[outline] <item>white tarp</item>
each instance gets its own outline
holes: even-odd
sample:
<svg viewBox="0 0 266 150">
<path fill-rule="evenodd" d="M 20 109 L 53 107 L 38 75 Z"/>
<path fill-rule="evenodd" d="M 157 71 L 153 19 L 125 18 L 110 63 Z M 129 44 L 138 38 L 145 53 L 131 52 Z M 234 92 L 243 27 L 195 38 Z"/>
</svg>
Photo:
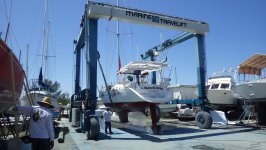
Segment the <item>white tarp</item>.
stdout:
<svg viewBox="0 0 266 150">
<path fill-rule="evenodd" d="M 215 111 L 210 111 L 210 113 L 213 119 L 213 123 L 221 124 L 226 125 L 230 124 L 229 123 L 228 119 L 226 117 L 224 112 L 223 111 L 219 111 L 213 110 Z"/>
</svg>

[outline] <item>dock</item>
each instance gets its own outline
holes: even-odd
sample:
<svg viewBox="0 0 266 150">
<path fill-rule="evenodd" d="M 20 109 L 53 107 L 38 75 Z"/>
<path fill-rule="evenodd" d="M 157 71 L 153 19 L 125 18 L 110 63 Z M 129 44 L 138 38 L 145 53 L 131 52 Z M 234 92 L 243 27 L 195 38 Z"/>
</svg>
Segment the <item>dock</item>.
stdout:
<svg viewBox="0 0 266 150">
<path fill-rule="evenodd" d="M 93 149 L 102 150 L 108 149 L 123 150 L 134 150 L 138 149 L 145 150 L 160 150 L 164 149 L 191 150 L 251 150 L 262 150 L 266 149 L 266 130 L 261 128 L 241 126 L 231 125 L 225 125 L 214 124 L 211 129 L 199 129 L 193 120 L 184 121 L 180 121 L 177 119 L 162 118 L 160 122 L 162 128 L 160 136 L 149 133 L 150 120 L 138 114 L 129 116 L 129 123 L 121 123 L 117 121 L 117 117 L 113 115 L 112 128 L 113 134 L 104 134 L 104 130 L 103 126 L 104 122 L 100 120 L 101 126 L 99 140 L 86 140 L 86 133 L 79 133 L 76 131 L 77 127 L 73 127 L 67 118 L 62 118 L 60 122 L 61 125 L 68 129 L 68 132 L 64 134 L 65 139 L 64 143 L 58 143 L 57 138 L 55 141 L 55 145 L 54 150 L 70 150 L 74 149 L 81 150 L 95 150 Z"/>
</svg>

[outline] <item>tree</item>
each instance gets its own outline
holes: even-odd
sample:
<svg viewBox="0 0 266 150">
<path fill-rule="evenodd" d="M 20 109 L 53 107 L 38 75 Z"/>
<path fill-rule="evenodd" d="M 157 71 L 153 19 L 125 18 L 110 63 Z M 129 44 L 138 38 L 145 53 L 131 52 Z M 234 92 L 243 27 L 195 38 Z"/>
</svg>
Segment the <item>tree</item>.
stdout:
<svg viewBox="0 0 266 150">
<path fill-rule="evenodd" d="M 66 104 L 70 103 L 69 94 L 70 93 L 66 92 L 61 94 L 58 96 L 58 103 L 60 103 L 64 105 L 68 105 Z"/>
<path fill-rule="evenodd" d="M 56 82 L 58 81 L 53 82 L 50 80 L 46 79 L 45 78 L 44 83 L 48 85 L 49 89 L 48 87 L 48 95 L 51 96 L 55 96 L 57 98 L 57 102 L 63 104 L 63 105 L 67 105 L 70 102 L 69 93 L 67 92 L 62 93 L 62 90 L 60 90 L 60 86 L 61 87 L 59 82 Z"/>
</svg>

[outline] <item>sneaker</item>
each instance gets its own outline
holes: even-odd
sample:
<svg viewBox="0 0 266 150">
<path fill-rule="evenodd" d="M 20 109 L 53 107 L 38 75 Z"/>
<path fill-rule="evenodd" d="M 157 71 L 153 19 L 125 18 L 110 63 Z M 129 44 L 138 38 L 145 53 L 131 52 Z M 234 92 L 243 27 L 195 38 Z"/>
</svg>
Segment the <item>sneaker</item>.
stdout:
<svg viewBox="0 0 266 150">
<path fill-rule="evenodd" d="M 113 134 L 113 132 L 110 132 L 110 134 Z"/>
</svg>

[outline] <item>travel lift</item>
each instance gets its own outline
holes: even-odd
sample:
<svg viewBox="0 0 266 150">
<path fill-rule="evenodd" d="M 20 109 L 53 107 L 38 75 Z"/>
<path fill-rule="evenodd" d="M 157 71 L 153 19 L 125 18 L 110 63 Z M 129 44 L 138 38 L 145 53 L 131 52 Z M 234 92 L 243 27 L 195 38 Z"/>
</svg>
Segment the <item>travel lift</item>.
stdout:
<svg viewBox="0 0 266 150">
<path fill-rule="evenodd" d="M 76 54 L 75 85 L 75 94 L 71 96 L 71 110 L 69 119 L 71 122 L 72 116 L 72 108 L 80 108 L 80 125 L 82 132 L 86 132 L 88 139 L 98 139 L 99 133 L 99 122 L 97 116 L 95 116 L 95 112 L 97 100 L 96 94 L 97 78 L 97 61 L 98 57 L 97 45 L 97 41 L 98 19 L 103 18 L 129 22 L 133 23 L 150 25 L 152 26 L 163 27 L 176 30 L 180 30 L 191 33 L 197 38 L 197 56 L 198 54 L 197 65 L 198 83 L 199 95 L 198 99 L 192 102 L 201 106 L 203 111 L 199 112 L 196 119 L 200 128 L 210 128 L 212 124 L 212 119 L 209 113 L 206 113 L 210 110 L 204 105 L 207 101 L 205 89 L 206 60 L 205 55 L 204 34 L 209 31 L 209 27 L 207 23 L 183 18 L 176 17 L 134 9 L 102 3 L 98 3 L 89 1 L 85 6 L 85 11 L 80 24 L 81 29 L 79 37 L 75 44 L 75 48 L 74 53 Z M 81 90 L 79 83 L 80 79 L 80 61 L 81 49 L 85 47 L 86 53 L 85 52 L 86 63 L 86 89 Z M 152 126 L 152 130 L 154 134 L 159 134 L 160 130 L 160 126 L 156 122 L 156 113 L 155 104 L 151 104 L 150 108 L 151 112 Z M 186 103 L 191 103 L 191 101 L 187 101 Z"/>
</svg>

